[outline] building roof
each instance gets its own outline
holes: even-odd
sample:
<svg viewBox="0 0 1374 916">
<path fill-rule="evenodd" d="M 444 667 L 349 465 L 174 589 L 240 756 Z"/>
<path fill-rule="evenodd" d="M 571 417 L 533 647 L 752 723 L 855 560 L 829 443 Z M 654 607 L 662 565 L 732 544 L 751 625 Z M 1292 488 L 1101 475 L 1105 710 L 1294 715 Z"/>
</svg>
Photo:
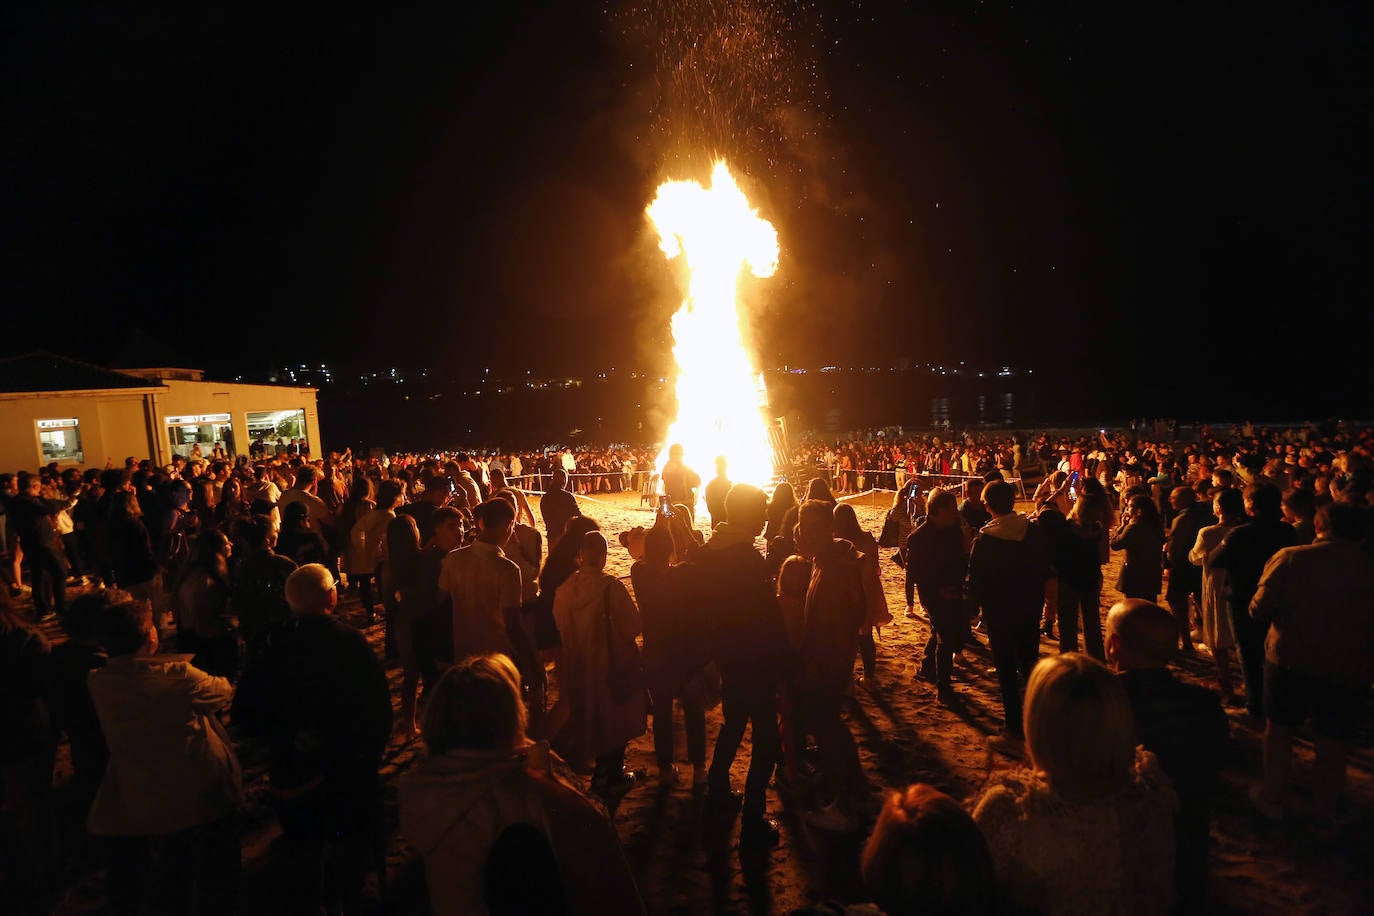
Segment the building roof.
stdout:
<svg viewBox="0 0 1374 916">
<path fill-rule="evenodd" d="M 36 351 L 0 359 L 0 393 L 15 393 L 121 389 L 143 389 L 161 387 L 156 383 L 88 363 L 44 351 Z"/>
</svg>

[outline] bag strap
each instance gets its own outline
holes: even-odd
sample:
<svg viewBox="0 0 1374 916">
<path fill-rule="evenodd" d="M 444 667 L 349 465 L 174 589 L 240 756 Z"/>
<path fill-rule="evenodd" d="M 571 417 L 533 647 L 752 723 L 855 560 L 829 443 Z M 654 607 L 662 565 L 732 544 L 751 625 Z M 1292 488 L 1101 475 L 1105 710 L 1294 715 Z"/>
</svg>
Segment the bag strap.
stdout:
<svg viewBox="0 0 1374 916">
<path fill-rule="evenodd" d="M 608 666 L 614 667 L 615 652 L 609 603 L 610 582 L 608 581 L 603 590 L 602 598 L 603 618 L 607 651 L 607 658 Z"/>
</svg>

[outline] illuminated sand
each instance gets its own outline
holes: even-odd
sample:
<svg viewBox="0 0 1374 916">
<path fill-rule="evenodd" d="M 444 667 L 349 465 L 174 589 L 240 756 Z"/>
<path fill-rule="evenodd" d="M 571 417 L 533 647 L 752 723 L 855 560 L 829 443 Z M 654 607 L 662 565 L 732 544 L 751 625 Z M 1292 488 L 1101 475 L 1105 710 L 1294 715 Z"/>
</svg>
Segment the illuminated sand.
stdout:
<svg viewBox="0 0 1374 916">
<path fill-rule="evenodd" d="M 783 844 L 767 854 L 739 853 L 736 820 L 724 834 L 704 830 L 700 807 L 686 786 L 663 796 L 650 784 L 628 793 L 614 820 L 652 914 L 715 913 L 786 913 L 792 908 L 823 898 L 859 900 L 857 859 L 861 838 L 841 838 L 807 830 L 770 790 L 768 808 L 783 824 Z M 1233 719 L 1234 764 L 1224 773 L 1216 802 L 1212 858 L 1218 913 L 1358 912 L 1374 897 L 1374 882 L 1365 865 L 1374 859 L 1374 755 L 1367 729 L 1352 762 L 1349 786 L 1352 810 L 1362 819 L 1330 847 L 1313 842 L 1300 828 L 1267 823 L 1256 815 L 1245 793 L 1260 771 L 1260 734 Z M 912 679 L 929 629 L 924 621 L 903 618 L 902 570 L 884 559 L 881 575 L 895 619 L 878 644 L 879 673 L 886 686 L 871 696 L 860 689 L 848 715 L 866 773 L 875 790 L 927 780 L 963 801 L 976 796 L 987 775 L 984 733 L 997 726 L 997 685 L 985 647 L 968 651 L 955 666 L 956 686 L 966 702 L 962 715 L 938 704 L 930 686 Z M 263 807 L 264 760 L 246 749 L 242 759 L 251 803 L 245 819 L 243 912 L 269 912 L 274 892 L 272 844 L 280 835 L 270 812 Z M 598 519 L 611 539 L 610 570 L 627 576 L 631 560 L 612 535 L 652 519 L 634 493 L 579 498 L 584 512 Z M 391 836 L 388 874 L 397 913 L 423 913 L 423 876 L 417 858 L 400 835 Z M 75 883 L 54 913 L 100 913 L 103 885 L 97 864 L 78 865 Z M 419 760 L 420 745 L 394 741 L 387 751 L 383 772 L 387 823 L 395 829 L 395 777 Z M 891 494 L 852 499 L 862 525 L 876 533 Z M 652 734 L 630 743 L 629 764 L 653 769 Z M 1211 662 L 1204 657 L 1186 664 L 1182 674 L 1190 681 L 1207 682 Z M 1311 747 L 1300 740 L 1296 773 L 1302 781 L 1311 767 Z M 736 787 L 742 787 L 750 752 L 747 739 L 732 773 Z M 712 746 L 721 722 L 718 710 L 708 714 L 708 747 Z M 70 773 L 64 745 L 59 755 L 58 789 Z M 365 628 L 375 648 L 381 651 L 381 627 Z M 1121 561 L 1115 556 L 1105 572 L 1113 583 Z M 685 765 L 685 739 L 677 723 L 680 764 Z M 51 626 L 45 629 L 50 640 L 61 641 L 61 632 Z M 357 623 L 355 598 L 343 610 Z M 391 668 L 393 691 L 399 686 L 400 669 Z M 1120 597 L 1109 586 L 1104 601 Z M 81 836 L 73 820 L 68 836 Z M 1054 651 L 1046 641 L 1041 654 Z"/>
</svg>

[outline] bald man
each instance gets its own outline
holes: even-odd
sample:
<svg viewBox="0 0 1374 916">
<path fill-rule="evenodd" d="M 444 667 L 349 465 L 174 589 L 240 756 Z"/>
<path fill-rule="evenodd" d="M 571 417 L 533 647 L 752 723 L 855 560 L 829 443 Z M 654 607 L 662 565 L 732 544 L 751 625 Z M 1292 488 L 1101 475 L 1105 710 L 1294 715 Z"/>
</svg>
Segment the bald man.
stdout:
<svg viewBox="0 0 1374 916">
<path fill-rule="evenodd" d="M 1204 687 L 1182 683 L 1175 678 L 1167 666 L 1178 651 L 1178 624 L 1173 614 L 1156 604 L 1136 598 L 1115 603 L 1108 613 L 1105 651 L 1130 698 L 1140 743 L 1155 754 L 1179 796 L 1180 808 L 1176 821 L 1176 887 L 1180 913 L 1203 912 L 1206 908 L 1210 800 L 1229 736 L 1229 725 L 1218 696 Z"/>
<path fill-rule="evenodd" d="M 279 894 L 286 909 L 314 912 L 322 908 L 323 851 L 328 843 L 340 880 L 333 889 L 344 905 L 359 906 L 371 841 L 381 828 L 382 802 L 378 772 L 393 722 L 390 690 L 385 670 L 363 633 L 334 616 L 339 598 L 333 572 L 320 564 L 305 564 L 285 578 L 284 594 L 292 613 L 289 620 L 272 631 L 268 644 L 242 678 L 231 713 L 235 726 L 266 743 L 271 786 L 270 798 L 282 828 L 292 866 Z"/>
</svg>

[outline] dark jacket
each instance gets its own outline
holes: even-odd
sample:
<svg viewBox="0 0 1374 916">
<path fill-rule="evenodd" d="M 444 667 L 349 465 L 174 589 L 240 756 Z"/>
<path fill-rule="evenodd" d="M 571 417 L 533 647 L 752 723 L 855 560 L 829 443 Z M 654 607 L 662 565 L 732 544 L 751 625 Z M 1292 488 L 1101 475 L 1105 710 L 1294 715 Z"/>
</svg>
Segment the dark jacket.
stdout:
<svg viewBox="0 0 1374 916">
<path fill-rule="evenodd" d="M 1231 595 L 1230 606 L 1243 614 L 1248 610 L 1257 590 L 1266 564 L 1281 549 L 1296 545 L 1296 533 L 1292 526 L 1279 519 L 1252 518 L 1249 522 L 1232 529 L 1209 556 L 1209 563 L 1214 568 L 1227 570 Z"/>
<path fill-rule="evenodd" d="M 768 562 L 753 545 L 753 537 L 739 535 L 723 522 L 708 542 L 692 554 L 692 593 L 702 620 L 711 637 L 711 650 L 727 687 L 733 684 L 773 685 L 789 673 L 790 645 L 775 594 Z"/>
<path fill-rule="evenodd" d="M 1164 531 L 1161 524 L 1154 520 L 1138 520 L 1130 522 L 1122 532 L 1111 540 L 1111 548 L 1125 551 L 1125 559 L 1118 577 L 1117 588 L 1125 594 L 1145 594 L 1157 597 L 1162 586 Z"/>
<path fill-rule="evenodd" d="M 1177 846 L 1176 863 L 1177 898 L 1183 912 L 1199 912 L 1205 901 L 1212 797 L 1229 738 L 1229 724 L 1217 695 L 1205 687 L 1179 682 L 1167 668 L 1126 671 L 1117 676 L 1129 695 L 1139 742 L 1156 757 L 1173 784 L 1180 803 L 1175 832 Z"/>
<path fill-rule="evenodd" d="M 329 565 L 331 561 L 330 551 L 326 539 L 316 530 L 309 528 L 300 528 L 293 530 L 283 530 L 279 538 L 275 549 L 278 554 L 289 559 L 299 565 L 315 563 Z"/>
<path fill-rule="evenodd" d="M 562 489 L 555 489 L 551 487 L 540 497 L 539 511 L 547 532 L 548 548 L 551 553 L 553 547 L 562 536 L 568 520 L 581 514 L 575 496 L 569 491 Z"/>
<path fill-rule="evenodd" d="M 971 530 L 976 532 L 992 520 L 993 516 L 981 502 L 973 499 L 965 499 L 960 502 L 958 509 L 960 515 L 964 522 Z"/>
<path fill-rule="evenodd" d="M 0 713 L 0 764 L 14 764 L 39 755 L 52 741 L 49 709 L 52 689 L 49 643 L 37 628 L 24 625 L 8 626 L 0 623 Z"/>
<path fill-rule="evenodd" d="M 832 690 L 841 690 L 850 682 L 859 629 L 867 620 L 859 553 L 848 540 L 837 539 L 813 557 L 811 578 L 805 601 L 805 622 L 800 653 L 801 676 L 804 687 Z"/>
<path fill-rule="evenodd" d="M 317 780 L 339 786 L 375 776 L 392 726 L 392 707 L 386 674 L 366 638 L 356 629 L 328 615 L 294 617 L 270 634 L 264 656 L 243 675 L 232 709 L 232 722 L 247 734 L 264 739 L 268 743 L 272 784 L 277 791 L 301 788 Z"/>
<path fill-rule="evenodd" d="M 151 581 L 159 572 L 149 532 L 142 520 L 136 517 L 128 518 L 111 522 L 109 528 L 109 559 L 118 587 L 125 589 Z"/>
<path fill-rule="evenodd" d="M 238 618 L 241 632 L 250 645 L 255 645 L 266 639 L 269 632 L 287 621 L 291 613 L 285 596 L 285 581 L 298 566 L 290 559 L 270 551 L 250 554 L 242 559 L 233 576 L 230 600 L 232 613 Z"/>
<path fill-rule="evenodd" d="M 682 685 L 687 674 L 713 658 L 711 641 L 701 625 L 701 601 L 693 594 L 698 574 L 693 564 L 654 566 L 641 559 L 630 568 L 635 600 L 642 614 L 643 662 L 651 691 L 675 695 Z"/>
<path fill-rule="evenodd" d="M 1208 503 L 1195 502 L 1176 515 L 1169 526 L 1166 544 L 1166 551 L 1168 566 L 1172 577 L 1179 574 L 1188 575 L 1197 575 L 1200 583 L 1201 568 L 1192 564 L 1188 557 L 1189 552 L 1196 543 L 1198 532 L 1203 528 L 1217 523 Z"/>
<path fill-rule="evenodd" d="M 1018 514 L 1010 514 L 996 518 L 982 529 L 974 541 L 970 556 L 968 586 L 970 598 L 980 607 L 991 625 L 1031 618 L 1038 620 L 1044 597 L 1044 582 L 1053 575 L 1049 546 L 1044 534 L 1035 523 Z"/>
<path fill-rule="evenodd" d="M 61 548 L 58 535 L 52 517 L 68 505 L 66 501 L 50 500 L 21 493 L 12 498 L 7 508 L 8 529 L 17 535 L 25 552 L 36 552 L 41 548 L 60 555 Z"/>
<path fill-rule="evenodd" d="M 925 519 L 906 539 L 906 583 L 908 604 L 915 593 L 920 597 L 921 604 L 928 608 L 935 602 L 957 600 L 941 596 L 940 591 L 950 588 L 958 589 L 961 595 L 968 566 L 962 529 L 959 524 L 940 529 Z"/>
<path fill-rule="evenodd" d="M 1098 552 L 1098 538 L 1095 532 L 1084 532 L 1082 528 L 1070 521 L 1058 509 L 1049 509 L 1041 512 L 1036 519 L 1036 524 L 1045 534 L 1048 540 L 1052 564 L 1057 577 L 1070 586 L 1080 591 L 1092 590 L 1100 584 L 1101 574 Z"/>
</svg>

